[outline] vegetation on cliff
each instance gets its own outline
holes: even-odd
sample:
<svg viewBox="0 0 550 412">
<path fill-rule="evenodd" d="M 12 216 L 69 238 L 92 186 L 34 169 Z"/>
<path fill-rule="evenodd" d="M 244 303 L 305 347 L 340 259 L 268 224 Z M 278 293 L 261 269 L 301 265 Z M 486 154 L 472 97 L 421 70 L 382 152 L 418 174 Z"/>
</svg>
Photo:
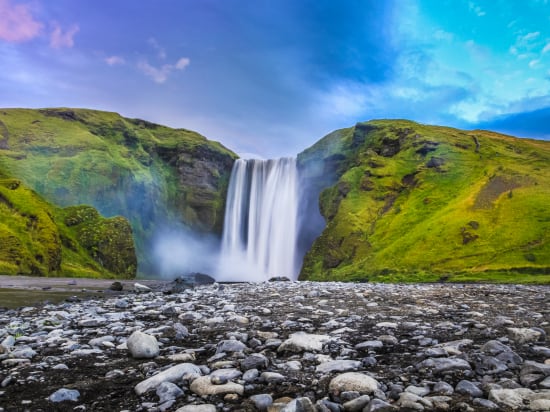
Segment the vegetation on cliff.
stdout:
<svg viewBox="0 0 550 412">
<path fill-rule="evenodd" d="M 379 120 L 358 124 L 354 127 L 333 132 L 299 155 L 299 165 L 307 181 L 320 194 L 319 206 L 327 225 L 304 258 L 300 279 L 322 280 L 440 281 L 550 282 L 550 142 L 516 138 L 486 131 L 465 131 L 449 128 L 423 125 L 408 121 Z"/>
<path fill-rule="evenodd" d="M 100 216 L 96 210 L 88 206 L 76 206 L 65 209 L 60 209 L 49 203 L 17 179 L 9 178 L 0 173 L 0 274 L 44 276 L 113 277 L 131 278 L 135 276 L 137 264 L 131 229 L 127 220 L 121 217 L 106 219 Z"/>
<path fill-rule="evenodd" d="M 219 144 L 189 130 L 174 129 L 137 119 L 128 119 L 114 113 L 83 109 L 0 109 L 0 171 L 23 182 L 50 202 L 63 207 L 84 204 L 93 206 L 104 216 L 123 216 L 131 222 L 141 270 L 150 273 L 154 271 L 150 259 L 151 240 L 158 228 L 181 221 L 188 229 L 206 232 L 220 232 L 222 228 L 226 190 L 232 165 L 236 155 Z M 97 259 L 105 260 L 103 246 L 95 234 L 83 236 L 84 243 L 93 248 Z M 103 229 L 111 231 L 116 225 L 114 221 Z"/>
</svg>

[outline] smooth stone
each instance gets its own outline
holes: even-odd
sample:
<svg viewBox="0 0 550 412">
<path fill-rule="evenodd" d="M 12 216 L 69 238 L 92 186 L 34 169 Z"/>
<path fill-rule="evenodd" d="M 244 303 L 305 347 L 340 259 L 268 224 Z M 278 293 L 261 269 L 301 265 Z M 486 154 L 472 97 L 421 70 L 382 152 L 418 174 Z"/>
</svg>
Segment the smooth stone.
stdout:
<svg viewBox="0 0 550 412">
<path fill-rule="evenodd" d="M 249 383 L 254 381 L 258 378 L 260 374 L 258 370 L 256 369 L 250 369 L 245 372 L 242 377 L 245 382 Z"/>
<path fill-rule="evenodd" d="M 149 287 L 140 283 L 135 282 L 133 286 L 134 286 L 134 290 L 137 292 L 149 292 L 153 290 Z"/>
<path fill-rule="evenodd" d="M 177 409 L 175 412 L 216 412 L 217 410 L 215 405 L 207 404 L 203 404 L 199 405 L 187 405 Z"/>
<path fill-rule="evenodd" d="M 428 359 L 420 363 L 419 366 L 422 367 L 433 369 L 434 373 L 438 374 L 442 374 L 446 372 L 458 371 L 471 370 L 471 366 L 466 360 L 459 358 L 435 358 L 433 359 Z"/>
<path fill-rule="evenodd" d="M 509 337 L 513 340 L 518 344 L 527 344 L 525 343 L 537 342 L 541 338 L 542 334 L 539 330 L 536 330 L 532 328 L 507 328 L 508 333 Z"/>
<path fill-rule="evenodd" d="M 370 396 L 368 395 L 361 395 L 361 396 L 343 403 L 343 405 L 344 411 L 349 412 L 358 412 L 363 410 L 367 405 L 370 401 Z"/>
<path fill-rule="evenodd" d="M 538 384 L 539 387 L 545 389 L 550 389 L 550 377 L 547 377 Z"/>
<path fill-rule="evenodd" d="M 487 342 L 480 348 L 480 349 L 482 353 L 487 354 L 493 356 L 495 356 L 503 352 L 512 350 L 511 349 L 511 348 L 496 340 L 491 340 Z"/>
<path fill-rule="evenodd" d="M 134 389 L 137 395 L 141 395 L 150 390 L 155 389 L 163 382 L 175 382 L 181 379 L 188 379 L 201 376 L 202 373 L 200 368 L 193 364 L 189 363 L 182 363 L 174 366 L 157 374 L 137 384 Z"/>
<path fill-rule="evenodd" d="M 488 410 L 499 410 L 499 406 L 490 400 L 482 398 L 475 398 L 472 402 L 474 406 L 478 406 L 482 408 L 484 408 Z"/>
<path fill-rule="evenodd" d="M 427 395 L 430 393 L 430 389 L 428 387 L 424 386 L 421 387 L 417 386 L 411 385 L 405 388 L 406 393 L 407 392 L 412 393 L 418 396 L 422 397 Z"/>
<path fill-rule="evenodd" d="M 453 386 L 444 381 L 440 381 L 435 384 L 433 390 L 434 393 L 442 395 L 451 395 L 455 392 Z"/>
<path fill-rule="evenodd" d="M 529 389 L 525 388 L 519 388 L 517 389 L 494 389 L 489 392 L 489 399 L 501 407 L 506 407 L 515 410 L 524 408 L 524 400 L 525 400 L 535 393 Z"/>
<path fill-rule="evenodd" d="M 324 335 L 310 334 L 303 332 L 297 332 L 290 335 L 290 337 L 286 340 L 278 347 L 277 352 L 282 352 L 286 351 L 291 352 L 316 351 L 321 351 L 322 349 L 323 343 L 327 342 L 331 339 L 328 335 Z"/>
<path fill-rule="evenodd" d="M 455 392 L 475 398 L 482 397 L 483 395 L 483 391 L 476 385 L 472 382 L 467 380 L 462 380 L 456 385 L 455 390 Z"/>
<path fill-rule="evenodd" d="M 369 403 L 363 410 L 363 412 L 393 412 L 397 410 L 397 407 L 394 406 L 382 400 L 378 399 L 372 399 Z"/>
<path fill-rule="evenodd" d="M 430 408 L 432 405 L 431 401 L 426 400 L 421 397 L 409 392 L 404 392 L 400 394 L 399 398 L 396 403 L 401 409 L 423 411 L 425 408 L 426 403 Z"/>
<path fill-rule="evenodd" d="M 236 379 L 243 375 L 240 370 L 233 368 L 229 368 L 227 369 L 219 369 L 214 371 L 209 375 L 213 383 L 219 382 L 222 383 Z"/>
<path fill-rule="evenodd" d="M 200 396 L 230 394 L 234 393 L 242 396 L 244 393 L 244 386 L 236 383 L 230 382 L 223 384 L 217 385 L 212 383 L 209 376 L 202 376 L 197 378 L 191 383 L 190 387 L 191 391 L 195 393 Z"/>
<path fill-rule="evenodd" d="M 283 382 L 287 379 L 286 378 L 285 376 L 279 373 L 273 372 L 265 372 L 261 373 L 260 378 L 264 381 L 268 383 L 278 383 Z"/>
<path fill-rule="evenodd" d="M 157 340 L 154 336 L 144 333 L 140 331 L 134 331 L 127 340 L 126 344 L 133 358 L 153 358 L 159 355 L 159 346 Z"/>
<path fill-rule="evenodd" d="M 260 369 L 265 368 L 269 365 L 269 361 L 265 355 L 261 354 L 252 354 L 247 357 L 240 362 L 240 365 L 243 370 L 256 369 Z"/>
<path fill-rule="evenodd" d="M 69 401 L 76 402 L 80 396 L 80 394 L 78 390 L 74 390 L 63 388 L 62 388 L 50 395 L 48 399 L 52 402 L 56 403 L 65 401 Z"/>
<path fill-rule="evenodd" d="M 176 399 L 184 394 L 183 390 L 175 384 L 171 382 L 163 382 L 156 388 L 156 393 L 159 398 L 159 402 L 162 403 Z"/>
<path fill-rule="evenodd" d="M 383 328 L 387 328 L 396 329 L 398 326 L 398 324 L 394 322 L 381 322 L 376 324 L 376 327 Z"/>
<path fill-rule="evenodd" d="M 217 347 L 216 353 L 228 352 L 232 353 L 239 352 L 243 352 L 247 347 L 244 343 L 235 339 L 232 339 L 228 340 L 224 340 L 219 343 Z"/>
<path fill-rule="evenodd" d="M 333 392 L 356 391 L 362 394 L 371 394 L 379 388 L 379 382 L 370 376 L 356 372 L 348 372 L 343 374 L 339 375 L 332 379 L 329 385 L 329 391 Z"/>
<path fill-rule="evenodd" d="M 258 394 L 250 397 L 249 399 L 253 402 L 255 407 L 261 412 L 263 412 L 267 410 L 269 406 L 273 405 L 273 399 L 271 395 L 267 394 Z"/>
<path fill-rule="evenodd" d="M 344 372 L 349 371 L 356 370 L 362 366 L 362 364 L 360 361 L 350 360 L 333 360 L 335 361 L 330 361 L 322 363 L 316 367 L 316 372 L 321 373 Z"/>
</svg>

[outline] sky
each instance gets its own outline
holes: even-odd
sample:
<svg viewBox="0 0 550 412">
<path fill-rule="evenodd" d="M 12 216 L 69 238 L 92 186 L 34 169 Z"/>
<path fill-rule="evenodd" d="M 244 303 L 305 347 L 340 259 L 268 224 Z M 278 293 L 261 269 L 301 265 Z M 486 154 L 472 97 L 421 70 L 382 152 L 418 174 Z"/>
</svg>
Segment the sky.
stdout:
<svg viewBox="0 0 550 412">
<path fill-rule="evenodd" d="M 275 157 L 296 155 L 333 130 L 376 118 L 399 118 L 469 129 L 485 128 L 525 137 L 550 138 L 550 1 L 544 0 L 99 0 L 0 0 L 0 107 L 81 107 L 118 112 L 125 117 L 140 118 L 169 126 L 194 130 L 244 156 Z"/>
</svg>

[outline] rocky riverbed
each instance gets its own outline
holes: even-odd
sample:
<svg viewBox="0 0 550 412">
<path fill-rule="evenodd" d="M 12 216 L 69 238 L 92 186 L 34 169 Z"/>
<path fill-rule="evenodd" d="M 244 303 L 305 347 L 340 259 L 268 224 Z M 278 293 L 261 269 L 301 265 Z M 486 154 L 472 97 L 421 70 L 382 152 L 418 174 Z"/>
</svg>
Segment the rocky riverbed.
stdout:
<svg viewBox="0 0 550 412">
<path fill-rule="evenodd" d="M 0 412 L 15 411 L 306 411 L 429 411 L 550 410 L 550 288 L 545 286 L 455 285 L 395 285 L 293 282 L 269 282 L 256 284 L 206 285 L 169 294 L 154 290 L 86 300 L 0 310 Z"/>
</svg>

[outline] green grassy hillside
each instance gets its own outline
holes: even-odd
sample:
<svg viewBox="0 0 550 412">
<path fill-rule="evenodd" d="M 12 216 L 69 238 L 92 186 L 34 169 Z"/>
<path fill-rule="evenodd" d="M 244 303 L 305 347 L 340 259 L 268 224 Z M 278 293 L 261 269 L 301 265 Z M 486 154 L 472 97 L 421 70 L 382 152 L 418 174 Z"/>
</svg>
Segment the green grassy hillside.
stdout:
<svg viewBox="0 0 550 412">
<path fill-rule="evenodd" d="M 182 129 L 173 129 L 141 120 L 124 118 L 115 113 L 81 109 L 63 109 L 0 109 L 0 171 L 23 182 L 50 202 L 63 207 L 81 204 L 93 205 L 104 216 L 120 215 L 128 218 L 132 226 L 141 270 L 151 273 L 154 269 L 149 262 L 151 242 L 156 227 L 181 222 L 192 230 L 207 232 L 220 232 L 222 227 L 225 195 L 231 168 L 236 156 L 217 142 L 213 142 L 194 132 Z"/>
<path fill-rule="evenodd" d="M 516 138 L 485 131 L 468 132 L 449 128 L 423 125 L 408 121 L 380 120 L 364 123 L 332 133 L 299 155 L 300 168 L 314 189 L 320 191 L 320 208 L 327 226 L 305 257 L 300 279 L 323 280 L 440 281 L 486 281 L 550 283 L 550 142 Z"/>
<path fill-rule="evenodd" d="M 54 206 L 16 179 L 8 178 L 0 174 L 0 274 L 44 276 L 111 277 L 131 278 L 135 276 L 137 264 L 131 229 L 127 220 L 121 217 L 106 219 L 100 216 L 96 210 L 88 206 L 77 206 L 61 209 Z"/>
</svg>

